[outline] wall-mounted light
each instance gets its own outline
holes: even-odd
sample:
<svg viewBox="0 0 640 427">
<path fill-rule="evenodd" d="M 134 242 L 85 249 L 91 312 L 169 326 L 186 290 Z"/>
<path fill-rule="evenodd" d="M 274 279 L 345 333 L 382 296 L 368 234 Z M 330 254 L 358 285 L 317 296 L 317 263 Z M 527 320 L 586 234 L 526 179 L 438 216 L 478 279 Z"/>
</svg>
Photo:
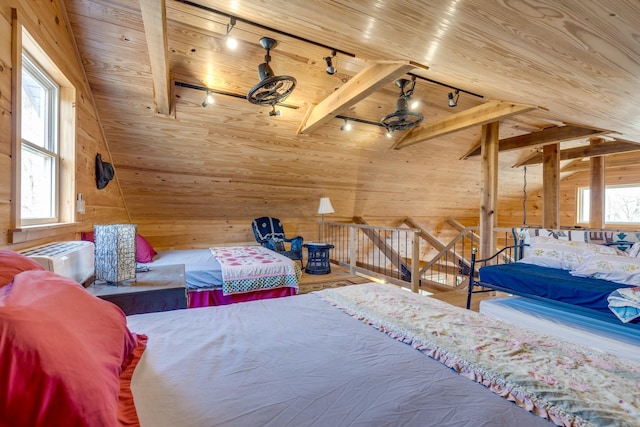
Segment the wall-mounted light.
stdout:
<svg viewBox="0 0 640 427">
<path fill-rule="evenodd" d="M 450 92 L 448 94 L 448 106 L 453 108 L 457 106 L 458 101 L 460 94 L 460 92 L 457 88 L 454 93 Z"/>
<path fill-rule="evenodd" d="M 210 104 L 214 103 L 215 101 L 215 100 L 212 93 L 208 90 L 206 95 L 205 98 L 202 103 L 202 107 L 206 107 Z"/>
<path fill-rule="evenodd" d="M 230 22 L 231 23 L 227 24 L 226 31 L 226 37 L 225 35 L 226 43 L 227 47 L 231 49 L 236 49 L 238 45 L 237 41 L 234 37 L 230 35 L 231 30 L 233 29 L 236 24 L 236 18 L 234 17 L 230 17 Z"/>
<path fill-rule="evenodd" d="M 344 123 L 340 128 L 341 131 L 351 131 L 352 127 L 352 126 L 348 119 L 344 119 Z"/>
<path fill-rule="evenodd" d="M 336 56 L 336 50 L 332 50 L 331 52 L 331 56 L 324 57 L 327 66 L 326 70 L 327 74 L 332 75 L 334 75 L 337 71 L 337 69 L 333 62 Z"/>
</svg>

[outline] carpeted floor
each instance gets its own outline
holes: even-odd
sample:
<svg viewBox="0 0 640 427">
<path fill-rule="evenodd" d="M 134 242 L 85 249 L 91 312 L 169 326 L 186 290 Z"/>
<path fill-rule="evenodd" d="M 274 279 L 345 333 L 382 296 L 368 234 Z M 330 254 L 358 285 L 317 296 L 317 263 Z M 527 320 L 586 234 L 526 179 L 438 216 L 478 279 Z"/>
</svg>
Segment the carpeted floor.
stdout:
<svg viewBox="0 0 640 427">
<path fill-rule="evenodd" d="M 345 280 L 338 280 L 340 281 L 335 281 L 319 283 L 299 284 L 299 294 L 303 294 L 315 291 L 326 289 L 335 288 L 356 284 L 352 282 Z"/>
</svg>

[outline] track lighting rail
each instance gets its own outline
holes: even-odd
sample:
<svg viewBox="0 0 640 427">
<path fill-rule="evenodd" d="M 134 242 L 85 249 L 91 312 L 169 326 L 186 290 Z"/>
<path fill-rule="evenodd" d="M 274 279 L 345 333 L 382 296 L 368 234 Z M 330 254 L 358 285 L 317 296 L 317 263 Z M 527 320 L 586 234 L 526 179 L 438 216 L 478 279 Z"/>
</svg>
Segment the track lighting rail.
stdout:
<svg viewBox="0 0 640 427">
<path fill-rule="evenodd" d="M 333 56 L 337 53 L 351 57 L 356 57 L 356 54 L 342 50 L 290 33 L 273 28 L 253 21 L 238 17 L 222 11 L 188 0 L 176 0 L 174 1 L 212 13 L 223 16 L 230 19 L 230 24 L 227 25 L 227 36 L 232 28 L 235 26 L 238 21 L 255 27 L 269 31 L 313 45 L 330 50 Z M 410 73 L 406 73 L 410 76 L 461 92 L 465 93 L 472 96 L 480 98 L 484 98 L 484 96 L 431 79 Z"/>
<path fill-rule="evenodd" d="M 176 81 L 174 83 L 175 86 L 180 87 L 203 91 L 208 93 L 238 98 L 246 100 L 246 94 L 235 93 L 221 90 L 208 88 L 207 87 Z M 279 103 L 274 104 L 285 108 L 294 109 L 298 109 L 299 106 L 291 104 Z"/>
<path fill-rule="evenodd" d="M 452 86 L 448 84 L 444 83 L 418 75 L 411 73 L 406 73 L 409 75 L 416 78 L 445 87 L 449 88 L 456 91 L 461 92 L 480 98 L 484 98 L 485 97 L 476 93 L 472 92 Z"/>
<path fill-rule="evenodd" d="M 235 20 L 235 22 L 240 22 L 262 29 L 269 31 L 288 37 L 326 49 L 337 52 L 343 55 L 351 57 L 355 57 L 356 55 L 315 41 L 302 37 L 270 27 L 242 18 L 235 16 L 219 10 L 187 0 L 174 0 L 180 3 L 223 16 Z"/>
</svg>

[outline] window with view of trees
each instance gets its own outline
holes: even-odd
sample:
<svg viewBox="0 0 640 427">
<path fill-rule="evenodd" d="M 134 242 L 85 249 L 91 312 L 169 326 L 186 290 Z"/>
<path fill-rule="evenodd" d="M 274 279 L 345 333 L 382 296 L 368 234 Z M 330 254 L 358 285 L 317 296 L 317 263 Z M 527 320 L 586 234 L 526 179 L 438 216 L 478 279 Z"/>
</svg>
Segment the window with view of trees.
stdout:
<svg viewBox="0 0 640 427">
<path fill-rule="evenodd" d="M 21 133 L 21 217 L 22 223 L 50 223 L 58 221 L 58 172 L 59 168 L 58 125 L 59 87 L 38 65 L 29 55 L 23 53 L 22 62 Z"/>
<path fill-rule="evenodd" d="M 605 192 L 605 207 L 604 211 L 606 224 L 640 224 L 640 185 L 627 185 L 625 186 L 607 186 Z M 590 191 L 588 187 L 583 187 L 578 189 L 578 223 L 589 223 L 590 197 Z"/>
</svg>

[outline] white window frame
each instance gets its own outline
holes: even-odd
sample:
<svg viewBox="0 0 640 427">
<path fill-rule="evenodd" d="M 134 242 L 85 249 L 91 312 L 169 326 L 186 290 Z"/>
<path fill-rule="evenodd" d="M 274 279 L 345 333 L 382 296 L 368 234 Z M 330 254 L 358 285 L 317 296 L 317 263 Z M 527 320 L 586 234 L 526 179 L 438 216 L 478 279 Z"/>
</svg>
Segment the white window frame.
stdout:
<svg viewBox="0 0 640 427">
<path fill-rule="evenodd" d="M 577 209 L 576 216 L 578 223 L 589 223 L 590 188 L 588 187 L 578 187 L 577 192 L 577 201 L 576 205 Z M 617 221 L 611 220 L 609 215 L 607 215 L 607 210 L 610 210 L 612 201 L 607 198 L 607 190 L 619 188 L 633 188 L 637 189 L 639 195 L 638 199 L 640 200 L 640 184 L 625 184 L 621 185 L 608 185 L 605 189 L 605 206 L 604 208 L 605 224 L 620 225 L 640 225 L 640 219 L 637 221 Z"/>
<path fill-rule="evenodd" d="M 15 96 L 12 96 L 12 134 L 12 160 L 11 215 L 10 242 L 16 244 L 63 234 L 75 230 L 76 221 L 75 202 L 76 184 L 75 179 L 76 159 L 76 89 L 52 57 L 48 55 L 19 19 L 20 12 L 12 15 L 12 88 L 15 88 Z M 22 186 L 22 134 L 22 87 L 23 51 L 27 53 L 51 79 L 59 88 L 58 118 L 55 132 L 57 136 L 57 172 L 56 176 L 57 194 L 57 216 L 41 223 L 37 223 L 22 218 L 21 200 Z M 64 57 L 59 60 L 64 64 Z"/>
<path fill-rule="evenodd" d="M 22 192 L 25 188 L 21 186 L 21 200 L 20 225 L 49 224 L 58 223 L 60 218 L 59 208 L 60 204 L 59 197 L 60 193 L 59 184 L 60 157 L 59 152 L 59 116 L 60 88 L 53 79 L 31 56 L 28 51 L 23 49 L 22 56 L 22 74 L 27 73 L 45 89 L 46 99 L 44 103 L 45 113 L 43 118 L 45 131 L 43 146 L 28 140 L 22 135 L 21 140 L 21 160 L 26 152 L 30 152 L 40 157 L 48 159 L 51 163 L 51 168 L 49 180 L 49 189 L 50 197 L 48 210 L 50 215 L 37 217 L 27 217 L 24 208 L 25 196 Z M 21 183 L 24 183 L 24 178 L 21 174 Z"/>
</svg>

